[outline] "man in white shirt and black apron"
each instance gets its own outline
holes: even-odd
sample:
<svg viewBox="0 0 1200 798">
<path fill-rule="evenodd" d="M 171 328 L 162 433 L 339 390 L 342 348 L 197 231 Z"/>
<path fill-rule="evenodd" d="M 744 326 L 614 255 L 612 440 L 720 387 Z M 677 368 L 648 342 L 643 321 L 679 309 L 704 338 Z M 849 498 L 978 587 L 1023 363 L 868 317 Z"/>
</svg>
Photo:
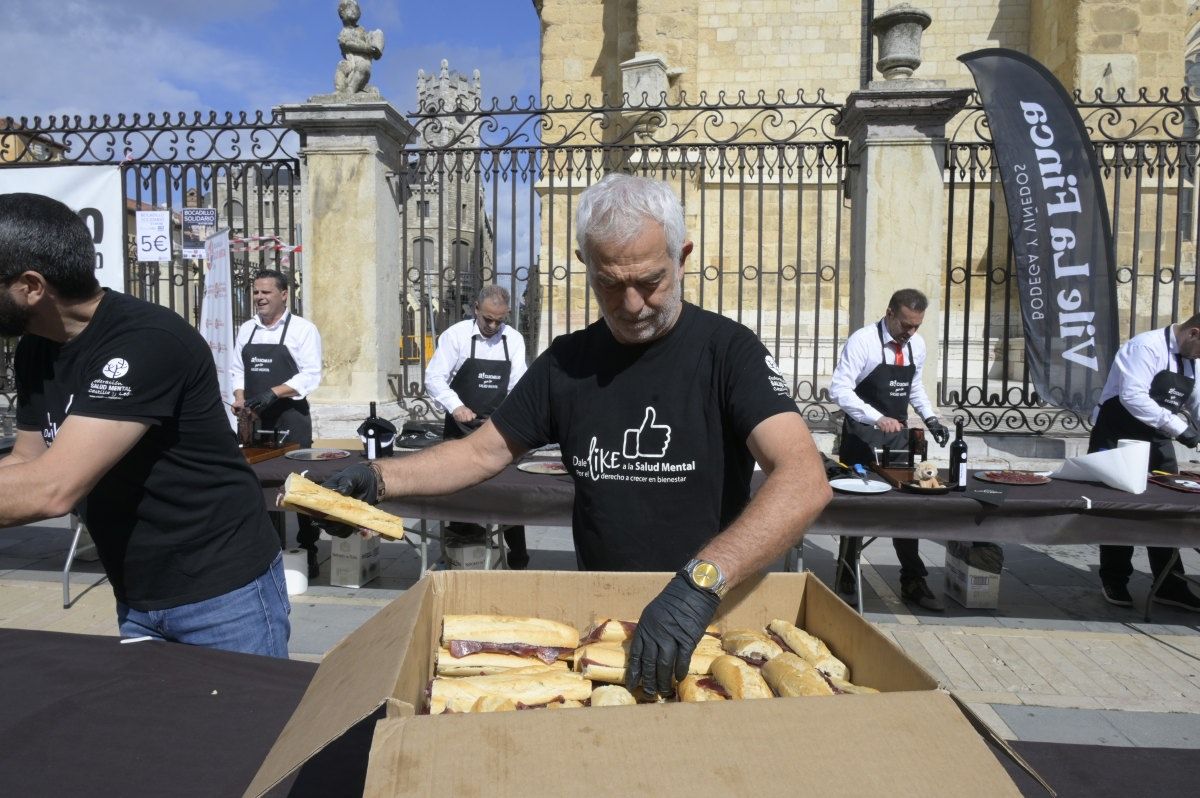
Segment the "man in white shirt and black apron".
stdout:
<svg viewBox="0 0 1200 798">
<path fill-rule="evenodd" d="M 924 389 L 921 376 L 926 354 L 925 344 L 917 332 L 929 302 L 924 294 L 914 289 L 903 289 L 893 293 L 884 318 L 853 333 L 844 346 L 831 381 L 830 394 L 845 414 L 838 456 L 847 466 L 875 464 L 875 448 L 887 447 L 894 451 L 906 450 L 908 446 L 908 407 L 910 403 L 921 415 L 927 428 L 939 445 L 944 446 L 950 436 L 938 419 Z M 901 565 L 900 577 L 902 597 L 928 610 L 941 611 L 945 608 L 926 583 L 927 571 L 919 555 L 917 538 L 893 538 L 893 545 Z M 851 594 L 857 589 L 853 569 L 858 557 L 862 538 L 841 539 L 839 559 L 845 562 L 838 585 L 840 592 Z"/>
<path fill-rule="evenodd" d="M 1197 360 L 1200 356 L 1200 313 L 1181 323 L 1139 334 L 1124 344 L 1118 351 L 1095 412 L 1094 424 L 1089 443 L 1089 453 L 1116 448 L 1120 439 L 1146 440 L 1150 443 L 1149 469 L 1178 473 L 1175 442 L 1192 449 L 1200 442 L 1200 390 L 1196 377 Z M 1156 581 L 1169 566 L 1171 571 L 1152 598 L 1156 602 L 1200 613 L 1200 599 L 1188 588 L 1176 549 L 1168 547 L 1147 547 L 1151 569 Z M 1132 606 L 1132 598 L 1126 586 L 1132 571 L 1132 546 L 1101 545 L 1100 574 L 1105 600 L 1118 606 Z"/>
<path fill-rule="evenodd" d="M 233 405 L 234 412 L 250 411 L 258 418 L 261 431 L 274 434 L 276 445 L 295 443 L 305 448 L 312 446 L 312 429 L 307 396 L 319 386 L 321 377 L 321 337 L 314 324 L 287 311 L 289 293 L 287 276 L 275 270 L 262 270 L 255 275 L 251 294 L 255 315 L 239 327 L 235 343 L 232 373 L 235 401 Z M 308 516 L 298 515 L 297 545 L 307 550 L 309 577 L 315 577 L 320 573 L 317 545 L 319 530 Z"/>
<path fill-rule="evenodd" d="M 520 335 L 506 323 L 510 309 L 508 292 L 500 286 L 490 285 L 483 288 L 474 306 L 475 316 L 451 326 L 439 336 L 438 345 L 426 371 L 426 388 L 431 398 L 446 411 L 443 436 L 447 440 L 462 438 L 481 426 L 499 406 L 526 370 L 524 341 Z M 529 559 L 523 525 L 506 528 L 504 535 L 508 550 L 509 568 L 524 569 Z M 450 539 L 480 535 L 482 531 L 476 524 L 447 524 Z"/>
</svg>

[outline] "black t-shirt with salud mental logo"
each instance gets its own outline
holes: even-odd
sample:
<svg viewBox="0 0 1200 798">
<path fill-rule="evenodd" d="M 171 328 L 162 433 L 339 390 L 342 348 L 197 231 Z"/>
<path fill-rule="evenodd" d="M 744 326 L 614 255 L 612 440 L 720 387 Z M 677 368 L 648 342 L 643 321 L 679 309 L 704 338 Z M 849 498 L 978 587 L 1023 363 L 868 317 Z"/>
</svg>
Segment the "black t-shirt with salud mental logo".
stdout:
<svg viewBox="0 0 1200 798">
<path fill-rule="evenodd" d="M 747 505 L 754 462 L 745 442 L 759 422 L 783 412 L 798 412 L 789 387 L 764 345 L 746 327 L 685 302 L 678 323 L 665 337 L 645 345 L 629 346 L 617 343 L 603 319 L 580 331 L 557 338 L 534 363 L 492 418 L 501 433 L 530 448 L 557 442 L 575 484 L 574 537 L 580 567 L 589 570 L 678 570 Z"/>
<path fill-rule="evenodd" d="M 279 553 L 279 540 L 269 520 L 257 480 L 238 449 L 221 402 L 212 352 L 199 333 L 172 311 L 119 293 L 106 292 L 85 330 L 64 345 L 32 334 L 21 338 L 15 356 L 19 429 L 39 431 L 49 446 L 68 415 L 147 422 L 150 428 L 132 449 L 98 481 L 80 508 L 118 600 L 140 610 L 164 609 L 211 598 L 247 584 L 262 573 Z"/>
</svg>

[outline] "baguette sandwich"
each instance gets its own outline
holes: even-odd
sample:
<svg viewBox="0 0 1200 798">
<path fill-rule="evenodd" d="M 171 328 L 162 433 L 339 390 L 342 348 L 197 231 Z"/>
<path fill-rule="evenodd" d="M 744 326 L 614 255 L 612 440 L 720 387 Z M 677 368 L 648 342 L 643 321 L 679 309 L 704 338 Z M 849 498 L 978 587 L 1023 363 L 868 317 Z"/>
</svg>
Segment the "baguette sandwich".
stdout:
<svg viewBox="0 0 1200 798">
<path fill-rule="evenodd" d="M 600 643 L 594 643 L 579 647 L 574 653 L 574 670 L 582 674 L 583 678 L 611 684 L 623 684 L 625 680 L 627 652 L 626 648 L 620 644 Z"/>
<path fill-rule="evenodd" d="M 593 643 L 604 643 L 619 644 L 631 639 L 636 628 L 636 622 L 612 619 L 605 619 L 594 624 L 585 631 L 579 642 L 581 646 Z"/>
<path fill-rule="evenodd" d="M 785 652 L 765 663 L 761 669 L 762 676 L 776 695 L 783 697 L 812 696 L 831 696 L 836 693 L 819 671 L 801 657 L 791 652 Z"/>
<path fill-rule="evenodd" d="M 721 641 L 717 638 L 706 635 L 701 638 L 690 659 L 688 672 L 692 674 L 705 675 L 710 673 L 712 661 L 718 657 L 725 654 Z"/>
<path fill-rule="evenodd" d="M 446 648 L 439 648 L 436 659 L 436 675 L 456 677 L 487 675 L 504 672 L 517 668 L 536 666 L 546 668 L 567 669 L 567 663 L 560 660 L 547 664 L 535 657 L 529 657 L 512 654 L 483 651 L 457 658 Z"/>
<path fill-rule="evenodd" d="M 768 626 L 769 631 L 774 635 L 778 642 L 807 661 L 814 667 L 828 675 L 842 680 L 850 681 L 849 668 L 843 662 L 833 655 L 823 641 L 790 623 L 776 618 Z"/>
<path fill-rule="evenodd" d="M 398 540 L 404 537 L 403 519 L 381 510 L 364 502 L 323 487 L 299 474 L 292 473 L 286 478 L 283 491 L 278 503 L 281 509 L 332 520 L 350 526 L 368 529 L 388 538 Z"/>
<path fill-rule="evenodd" d="M 877 689 L 866 686 L 853 684 L 845 680 L 834 677 L 827 677 L 827 680 L 836 694 L 872 694 L 880 692 Z"/>
<path fill-rule="evenodd" d="M 447 615 L 443 617 L 442 646 L 449 650 L 451 656 L 457 658 L 481 652 L 512 654 L 523 657 L 536 657 L 547 664 L 567 658 L 578 644 L 579 636 L 578 630 L 568 624 L 537 618 L 491 615 Z"/>
<path fill-rule="evenodd" d="M 735 700 L 767 698 L 774 697 L 769 686 L 760 673 L 758 669 L 735 656 L 725 654 L 712 661 L 712 676 L 731 698 Z"/>
<path fill-rule="evenodd" d="M 552 669 L 531 669 L 521 668 L 498 674 L 459 678 L 434 678 L 430 688 L 430 714 L 440 714 L 446 712 L 471 712 L 480 698 L 509 700 L 519 709 L 545 705 L 558 700 L 584 701 L 591 697 L 592 683 L 570 670 Z"/>
<path fill-rule="evenodd" d="M 783 653 L 782 647 L 769 637 L 761 632 L 753 630 L 736 630 L 726 632 L 722 638 L 721 642 L 724 652 L 734 655 L 753 665 L 761 665 L 765 662 Z"/>
<path fill-rule="evenodd" d="M 685 702 L 723 701 L 729 699 L 729 695 L 721 685 L 712 676 L 697 674 L 690 674 L 678 684 L 677 693 L 679 700 Z"/>
<path fill-rule="evenodd" d="M 633 695 L 624 687 L 616 684 L 607 684 L 595 687 L 592 693 L 590 705 L 594 707 L 605 706 L 635 705 L 637 702 Z"/>
</svg>

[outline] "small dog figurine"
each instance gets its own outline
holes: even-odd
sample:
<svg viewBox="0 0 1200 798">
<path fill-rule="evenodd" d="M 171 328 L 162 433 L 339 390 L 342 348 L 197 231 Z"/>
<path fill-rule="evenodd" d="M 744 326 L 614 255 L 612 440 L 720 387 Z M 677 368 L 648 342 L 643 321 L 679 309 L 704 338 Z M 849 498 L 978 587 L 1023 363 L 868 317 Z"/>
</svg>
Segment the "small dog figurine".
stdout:
<svg viewBox="0 0 1200 798">
<path fill-rule="evenodd" d="M 935 464 L 928 462 L 921 462 L 914 467 L 913 474 L 914 481 L 922 488 L 929 489 L 935 489 L 941 487 L 941 483 L 937 480 L 938 469 Z"/>
</svg>

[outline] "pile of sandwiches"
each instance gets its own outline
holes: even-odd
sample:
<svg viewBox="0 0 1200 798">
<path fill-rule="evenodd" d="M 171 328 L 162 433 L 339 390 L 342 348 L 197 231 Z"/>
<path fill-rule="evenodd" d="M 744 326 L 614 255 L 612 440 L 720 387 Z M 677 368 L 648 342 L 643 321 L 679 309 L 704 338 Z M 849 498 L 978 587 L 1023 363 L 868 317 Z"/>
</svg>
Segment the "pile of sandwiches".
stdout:
<svg viewBox="0 0 1200 798">
<path fill-rule="evenodd" d="M 540 618 L 490 615 L 445 615 L 435 663 L 435 676 L 428 688 L 429 714 L 511 711 L 520 709 L 626 705 L 664 701 L 664 697 L 632 693 L 624 687 L 627 651 L 637 623 L 605 618 L 582 633 L 572 625 Z M 851 683 L 849 668 L 818 638 L 784 620 L 774 619 L 763 630 L 739 629 L 722 632 L 709 626 L 692 656 L 688 676 L 677 684 L 676 700 L 692 702 L 879 692 L 872 688 Z"/>
</svg>

